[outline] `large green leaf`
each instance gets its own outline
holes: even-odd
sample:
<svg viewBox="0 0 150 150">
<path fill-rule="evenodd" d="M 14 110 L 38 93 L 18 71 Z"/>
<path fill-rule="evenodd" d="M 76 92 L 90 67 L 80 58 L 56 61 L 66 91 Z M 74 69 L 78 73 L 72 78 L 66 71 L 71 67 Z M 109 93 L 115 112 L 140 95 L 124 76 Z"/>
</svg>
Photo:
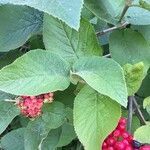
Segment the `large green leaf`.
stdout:
<svg viewBox="0 0 150 150">
<path fill-rule="evenodd" d="M 124 65 L 128 63 L 133 64 L 137 63 L 142 61 L 144 63 L 146 70 L 150 67 L 150 48 L 147 42 L 141 34 L 137 32 L 130 29 L 125 29 L 127 30 L 120 30 L 113 32 L 110 36 L 110 50 L 112 58 L 118 62 L 119 64 Z"/>
<path fill-rule="evenodd" d="M 43 107 L 43 113 L 42 117 L 43 121 L 45 121 L 47 125 L 50 129 L 54 129 L 57 128 L 63 124 L 66 119 L 66 112 L 64 104 L 63 104 L 59 102 L 54 102 L 51 104 L 45 104 Z"/>
<path fill-rule="evenodd" d="M 86 150 L 100 150 L 104 139 L 113 131 L 117 124 L 121 114 L 121 110 L 120 106 L 109 98 L 105 96 L 100 94 L 94 90 L 89 87 L 86 86 L 80 91 L 75 100 L 74 107 L 74 122 L 75 130 L 77 134 L 79 139 L 82 143 L 84 146 Z"/>
<path fill-rule="evenodd" d="M 135 139 L 142 143 L 149 143 L 150 145 L 150 124 L 146 124 L 148 125 L 142 126 L 135 131 L 134 136 Z"/>
<path fill-rule="evenodd" d="M 24 130 L 26 129 L 22 128 L 18 128 L 20 129 L 14 130 L 8 133 L 3 137 L 2 138 L 1 140 L 2 148 L 6 150 L 24 150 Z"/>
<path fill-rule="evenodd" d="M 118 22 L 119 18 L 118 16 L 121 14 L 121 10 L 122 11 L 125 4 L 125 1 L 123 0 L 114 0 L 116 1 L 108 0 L 85 0 L 85 6 L 93 13 L 99 18 L 107 22 L 112 24 L 116 24 Z"/>
<path fill-rule="evenodd" d="M 122 105 L 126 107 L 127 105 L 127 90 L 124 77 L 123 70 L 116 62 L 111 59 L 97 57 L 92 56 L 94 57 L 87 57 L 80 59 L 79 60 L 79 61 L 75 63 L 73 67 L 72 73 L 73 77 L 75 75 L 79 76 L 85 80 L 90 86 L 100 93 L 108 96 Z"/>
<path fill-rule="evenodd" d="M 70 60 L 68 61 L 73 61 L 80 57 L 85 56 L 98 55 L 102 55 L 102 50 L 98 43 L 95 33 L 95 32 L 91 24 L 87 21 L 83 19 L 81 20 L 81 24 L 78 32 L 68 26 L 61 21 L 49 15 L 45 15 L 44 24 L 44 31 L 43 36 L 46 49 L 49 50 L 53 51 L 53 52 L 58 54 L 65 59 Z"/>
<path fill-rule="evenodd" d="M 17 95 L 38 95 L 38 94 L 50 92 L 50 91 L 63 90 L 69 86 L 69 65 L 62 59 L 59 56 L 48 51 L 40 50 L 32 50 L 16 60 L 15 62 L 3 68 L 0 72 L 0 90 L 11 93 Z"/>
<path fill-rule="evenodd" d="M 44 138 L 46 138 L 50 130 L 50 128 L 48 128 L 47 124 L 41 119 L 43 118 L 38 118 L 33 121 L 30 121 L 26 129 L 25 128 L 24 138 L 24 142 L 25 150 L 37 150 L 40 146 L 40 144 Z"/>
<path fill-rule="evenodd" d="M 45 1 L 38 0 L 34 1 L 28 0 L 0 0 L 0 4 L 9 4 L 7 3 L 18 5 L 25 5 L 36 8 L 37 9 L 41 11 L 43 11 L 49 14 L 62 20 L 68 24 L 69 26 L 74 28 L 77 29 L 79 28 L 80 16 L 81 11 L 83 3 L 83 0 L 54 0 L 43 0 Z"/>
<path fill-rule="evenodd" d="M 28 40 L 31 35 L 36 33 L 41 30 L 42 22 L 42 13 L 37 10 L 30 8 L 26 6 L 18 6 L 10 5 L 6 5 L 4 6 L 0 6 L 0 21 L 1 19 L 0 28 L 0 51 L 8 51 L 16 48 L 22 45 Z"/>
<path fill-rule="evenodd" d="M 19 115 L 19 109 L 17 109 L 17 107 L 13 104 L 8 102 L 0 101 L 0 134 L 4 131 L 14 118 L 18 115 Z"/>
<path fill-rule="evenodd" d="M 126 21 L 127 21 L 132 24 L 135 25 L 150 25 L 150 11 L 139 7 L 130 7 L 127 12 L 126 15 Z"/>
<path fill-rule="evenodd" d="M 125 74 L 125 77 L 127 85 L 128 94 L 129 96 L 133 95 L 137 92 L 140 87 L 141 86 L 144 75 L 144 64 L 141 62 L 134 65 L 128 64 L 127 64 L 124 66 L 123 66 Z"/>
<path fill-rule="evenodd" d="M 66 145 L 70 143 L 76 136 L 75 131 L 74 133 L 74 128 L 71 124 L 67 123 L 64 123 L 62 126 L 56 129 L 50 131 L 47 137 L 43 140 L 42 145 L 42 150 L 54 150 L 58 147 L 61 147 Z"/>
</svg>

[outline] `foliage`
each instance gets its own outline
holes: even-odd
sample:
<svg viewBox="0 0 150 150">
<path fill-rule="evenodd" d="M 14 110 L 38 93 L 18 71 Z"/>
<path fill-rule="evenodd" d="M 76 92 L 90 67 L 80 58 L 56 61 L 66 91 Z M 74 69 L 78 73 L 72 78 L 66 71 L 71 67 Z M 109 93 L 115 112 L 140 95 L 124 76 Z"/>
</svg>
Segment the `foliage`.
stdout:
<svg viewBox="0 0 150 150">
<path fill-rule="evenodd" d="M 41 0 L 32 1 L 26 0 L 0 0 L 0 102 L 0 149 L 13 150 L 79 150 L 100 150 L 104 141 L 113 131 L 117 127 L 120 117 L 125 116 L 128 118 L 127 123 L 127 130 L 134 134 L 136 140 L 143 143 L 150 143 L 150 129 L 149 125 L 150 105 L 150 93 L 149 89 L 150 85 L 150 0 L 118 0 L 114 1 L 108 0 L 54 0 Z M 48 100 L 47 93 L 55 94 L 53 98 Z"/>
</svg>

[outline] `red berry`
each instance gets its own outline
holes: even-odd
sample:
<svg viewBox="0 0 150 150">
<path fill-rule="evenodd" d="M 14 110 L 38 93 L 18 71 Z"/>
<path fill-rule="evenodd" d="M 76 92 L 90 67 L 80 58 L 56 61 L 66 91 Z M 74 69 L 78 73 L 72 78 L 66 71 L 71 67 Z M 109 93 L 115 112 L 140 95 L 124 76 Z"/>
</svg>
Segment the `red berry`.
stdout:
<svg viewBox="0 0 150 150">
<path fill-rule="evenodd" d="M 129 133 L 127 132 L 123 132 L 122 135 L 123 138 L 125 139 L 129 137 Z"/>
<path fill-rule="evenodd" d="M 103 142 L 102 149 L 107 148 L 107 143 L 105 142 Z"/>
<path fill-rule="evenodd" d="M 124 145 L 128 146 L 129 144 L 128 140 L 126 139 L 125 138 L 122 142 L 124 143 Z"/>
<path fill-rule="evenodd" d="M 128 146 L 124 149 L 127 150 L 132 150 L 134 149 L 130 146 Z"/>
<path fill-rule="evenodd" d="M 120 142 L 116 142 L 115 146 L 116 150 L 124 150 L 125 148 L 125 144 L 119 141 Z"/>
<path fill-rule="evenodd" d="M 150 150 L 150 145 L 145 145 L 141 147 L 140 150 Z"/>
<path fill-rule="evenodd" d="M 114 150 L 114 148 L 112 147 L 108 147 L 107 150 Z"/>
<path fill-rule="evenodd" d="M 120 135 L 120 131 L 118 129 L 114 131 L 113 134 L 114 137 L 119 137 Z"/>
<path fill-rule="evenodd" d="M 107 144 L 111 146 L 114 144 L 115 144 L 115 139 L 112 137 L 111 137 L 107 139 Z"/>
<path fill-rule="evenodd" d="M 126 124 L 127 123 L 127 119 L 125 118 L 121 118 L 119 122 L 120 123 Z"/>
<path fill-rule="evenodd" d="M 119 123 L 118 129 L 121 131 L 125 131 L 126 130 L 126 126 L 122 123 L 120 125 Z"/>
</svg>

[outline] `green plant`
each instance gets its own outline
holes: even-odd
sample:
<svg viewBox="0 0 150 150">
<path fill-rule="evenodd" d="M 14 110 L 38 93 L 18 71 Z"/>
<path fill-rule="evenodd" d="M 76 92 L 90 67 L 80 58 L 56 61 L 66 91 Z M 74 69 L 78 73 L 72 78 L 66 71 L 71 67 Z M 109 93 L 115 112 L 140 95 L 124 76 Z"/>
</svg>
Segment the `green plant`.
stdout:
<svg viewBox="0 0 150 150">
<path fill-rule="evenodd" d="M 57 0 L 53 1 L 43 0 L 30 1 L 26 0 L 0 0 L 0 103 L 0 148 L 6 150 L 98 150 L 102 150 L 102 145 L 108 136 L 116 128 L 121 117 L 127 118 L 127 127 L 124 131 L 123 138 L 132 134 L 134 139 L 130 139 L 128 149 L 134 149 L 138 143 L 138 149 L 149 148 L 150 140 L 150 101 L 149 97 L 150 77 L 150 4 L 150 0 L 118 0 L 114 1 L 110 0 Z M 125 128 L 125 125 L 120 127 Z M 120 136 L 118 139 L 120 143 Z M 111 150 L 106 147 L 107 150 Z"/>
</svg>

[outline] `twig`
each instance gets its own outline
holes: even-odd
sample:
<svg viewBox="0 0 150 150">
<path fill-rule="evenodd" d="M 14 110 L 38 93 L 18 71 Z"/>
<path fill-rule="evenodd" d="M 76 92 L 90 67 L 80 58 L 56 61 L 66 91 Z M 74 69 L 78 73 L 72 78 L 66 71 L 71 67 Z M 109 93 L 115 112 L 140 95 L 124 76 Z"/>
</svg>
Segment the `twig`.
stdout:
<svg viewBox="0 0 150 150">
<path fill-rule="evenodd" d="M 140 109 L 139 108 L 139 107 L 135 98 L 134 96 L 133 99 L 133 104 L 135 107 L 135 112 L 137 116 L 143 125 L 146 125 L 146 121 Z"/>
<path fill-rule="evenodd" d="M 17 101 L 18 100 L 14 100 L 6 99 L 3 101 L 10 102 L 16 103 Z"/>
<path fill-rule="evenodd" d="M 102 57 L 108 58 L 111 58 L 111 54 L 107 54 Z"/>
<path fill-rule="evenodd" d="M 133 111 L 133 96 L 129 96 L 128 99 L 128 113 L 127 126 L 127 130 L 130 134 L 131 132 L 132 121 Z"/>
<path fill-rule="evenodd" d="M 120 17 L 119 22 L 121 22 L 126 13 L 128 9 L 131 5 L 132 4 L 132 0 L 126 0 L 126 3 L 124 7 Z"/>
<path fill-rule="evenodd" d="M 100 36 L 112 31 L 117 29 L 126 28 L 127 24 L 128 25 L 130 24 L 127 22 L 125 22 L 121 24 L 120 25 L 109 28 L 96 33 L 97 36 Z"/>
</svg>

